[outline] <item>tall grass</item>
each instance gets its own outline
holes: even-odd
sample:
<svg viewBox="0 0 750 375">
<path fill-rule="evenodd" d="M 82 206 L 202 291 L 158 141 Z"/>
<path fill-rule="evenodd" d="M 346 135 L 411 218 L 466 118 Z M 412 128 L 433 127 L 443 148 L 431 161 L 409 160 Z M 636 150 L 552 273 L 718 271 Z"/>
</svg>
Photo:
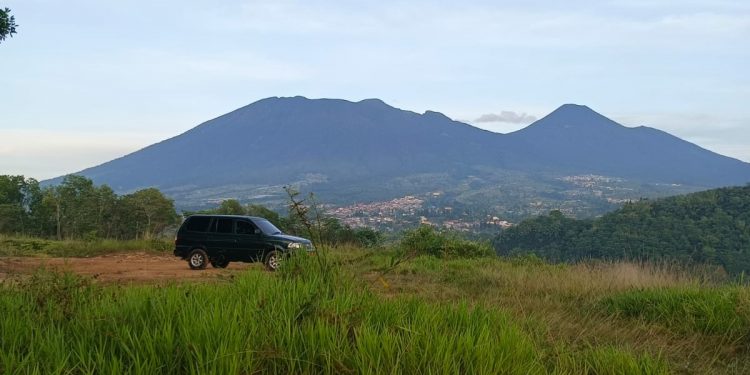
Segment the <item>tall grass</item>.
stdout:
<svg viewBox="0 0 750 375">
<path fill-rule="evenodd" d="M 333 278 L 320 275 L 314 259 L 296 257 L 284 266 L 297 265 L 302 268 L 275 274 L 250 270 L 223 284 L 186 284 L 165 286 L 101 286 L 69 274 L 41 273 L 14 286 L 3 286 L 0 290 L 0 373 L 140 373 L 145 374 L 338 373 L 522 374 L 577 373 L 583 368 L 592 373 L 610 373 L 622 363 L 632 363 L 640 373 L 668 373 L 664 363 L 648 356 L 642 357 L 615 349 L 590 350 L 581 355 L 564 349 L 559 353 L 551 353 L 542 347 L 507 313 L 497 309 L 458 303 L 430 303 L 418 298 L 382 299 L 342 272 Z"/>
<path fill-rule="evenodd" d="M 32 237 L 24 237 L 0 235 L 0 256 L 43 256 L 66 257 L 87 257 L 116 252 L 131 251 L 150 251 L 164 253 L 173 250 L 173 241 L 164 239 L 140 240 L 120 240 L 104 239 L 82 240 L 51 240 Z"/>
<path fill-rule="evenodd" d="M 748 373 L 750 369 L 750 341 L 741 333 L 750 331 L 745 323 L 750 289 L 746 286 L 733 286 L 715 276 L 712 269 L 689 269 L 666 263 L 592 262 L 573 264 L 549 264 L 533 257 L 511 258 L 442 259 L 434 256 L 420 256 L 398 265 L 380 281 L 381 270 L 390 267 L 392 255 L 387 252 L 366 252 L 344 249 L 337 256 L 362 277 L 371 281 L 372 288 L 382 294 L 391 296 L 412 295 L 431 301 L 464 300 L 471 304 L 498 306 L 509 312 L 542 347 L 554 348 L 559 341 L 574 346 L 596 344 L 592 349 L 616 348 L 631 359 L 638 359 L 633 353 L 652 353 L 644 361 L 655 357 L 664 358 L 676 372 L 696 373 Z M 676 299 L 671 302 L 675 312 L 646 317 L 646 311 L 659 303 L 658 298 L 639 300 L 637 307 L 623 297 L 644 291 L 661 290 L 665 295 L 693 289 L 700 295 L 725 295 L 718 302 L 709 297 L 694 303 L 714 310 L 697 310 L 688 299 Z M 559 358 L 569 355 L 582 362 L 575 368 L 585 368 L 587 352 L 568 349 Z M 700 328 L 701 321 L 708 322 L 710 329 Z M 622 307 L 614 307 L 615 302 L 622 302 Z M 631 307 L 629 316 L 622 311 Z M 593 373 L 581 370 L 572 373 Z M 689 315 L 686 311 L 699 311 Z"/>
<path fill-rule="evenodd" d="M 606 297 L 601 302 L 601 306 L 610 313 L 629 318 L 635 318 L 660 324 L 683 333 L 695 332 L 710 335 L 720 335 L 731 341 L 746 341 L 750 344 L 750 291 L 746 288 L 734 286 L 725 286 L 711 289 L 693 287 L 671 288 L 662 288 L 631 290 Z"/>
</svg>

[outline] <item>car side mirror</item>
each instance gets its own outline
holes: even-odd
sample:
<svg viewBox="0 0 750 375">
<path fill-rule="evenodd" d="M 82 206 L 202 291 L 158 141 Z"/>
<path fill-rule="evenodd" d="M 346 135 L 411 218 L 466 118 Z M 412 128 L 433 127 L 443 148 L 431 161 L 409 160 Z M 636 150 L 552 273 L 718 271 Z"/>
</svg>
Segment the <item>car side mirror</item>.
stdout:
<svg viewBox="0 0 750 375">
<path fill-rule="evenodd" d="M 259 228 L 255 228 L 253 233 L 256 234 L 260 234 L 262 233 L 260 229 Z"/>
</svg>

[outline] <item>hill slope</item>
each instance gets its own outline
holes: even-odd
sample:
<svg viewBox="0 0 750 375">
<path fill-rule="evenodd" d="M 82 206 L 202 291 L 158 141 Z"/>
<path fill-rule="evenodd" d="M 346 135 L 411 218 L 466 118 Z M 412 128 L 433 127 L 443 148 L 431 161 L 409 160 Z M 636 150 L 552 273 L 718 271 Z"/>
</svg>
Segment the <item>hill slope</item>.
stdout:
<svg viewBox="0 0 750 375">
<path fill-rule="evenodd" d="M 496 249 L 502 254 L 533 253 L 554 261 L 574 261 L 591 258 L 622 259 L 676 259 L 686 263 L 704 263 L 720 265 L 731 274 L 750 273 L 750 185 L 743 187 L 717 189 L 652 201 L 646 200 L 627 204 L 622 208 L 593 220 L 578 220 L 567 218 L 557 212 L 524 221 L 517 226 L 504 231 L 495 240 Z"/>
<path fill-rule="evenodd" d="M 353 102 L 342 100 L 293 97 L 264 99 L 204 123 L 180 135 L 95 167 L 79 172 L 99 184 L 106 183 L 120 193 L 146 187 L 156 187 L 181 200 L 275 194 L 272 188 L 285 184 L 312 184 L 314 190 L 326 192 L 331 196 L 349 196 L 361 201 L 369 191 L 385 196 L 450 188 L 470 175 L 488 179 L 485 184 L 497 183 L 487 171 L 513 171 L 533 176 L 595 173 L 647 182 L 674 183 L 711 187 L 750 182 L 750 164 L 716 154 L 657 130 L 646 128 L 626 128 L 583 106 L 565 105 L 523 130 L 506 135 L 489 132 L 452 120 L 437 112 L 415 113 L 394 108 L 376 99 Z"/>
</svg>

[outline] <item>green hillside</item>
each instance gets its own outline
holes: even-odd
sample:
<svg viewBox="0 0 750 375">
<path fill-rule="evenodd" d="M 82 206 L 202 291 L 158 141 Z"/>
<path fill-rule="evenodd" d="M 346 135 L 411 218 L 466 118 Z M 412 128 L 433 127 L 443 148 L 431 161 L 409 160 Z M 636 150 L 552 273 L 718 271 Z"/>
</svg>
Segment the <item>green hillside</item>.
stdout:
<svg viewBox="0 0 750 375">
<path fill-rule="evenodd" d="M 561 213 L 554 211 L 549 214 L 524 221 L 517 226 L 506 230 L 495 239 L 494 244 L 499 253 L 504 255 L 532 253 L 553 261 L 576 261 L 590 258 L 605 259 L 659 260 L 689 264 L 703 264 L 718 265 L 732 275 L 750 272 L 750 185 L 743 187 L 722 188 L 702 192 L 656 200 L 643 200 L 626 204 L 620 209 L 593 220 L 577 220 L 564 217 Z"/>
</svg>

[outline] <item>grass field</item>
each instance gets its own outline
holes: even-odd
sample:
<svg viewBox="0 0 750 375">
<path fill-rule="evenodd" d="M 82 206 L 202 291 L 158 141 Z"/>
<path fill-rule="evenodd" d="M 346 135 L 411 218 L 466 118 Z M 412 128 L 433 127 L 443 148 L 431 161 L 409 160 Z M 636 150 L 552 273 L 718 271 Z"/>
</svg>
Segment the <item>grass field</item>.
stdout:
<svg viewBox="0 0 750 375">
<path fill-rule="evenodd" d="M 750 288 L 725 283 L 711 273 L 666 266 L 625 263 L 595 263 L 572 265 L 550 265 L 533 258 L 504 259 L 489 257 L 470 259 L 442 259 L 423 255 L 398 264 L 394 249 L 338 248 L 323 256 L 290 260 L 281 273 L 269 273 L 255 266 L 224 282 L 121 286 L 102 284 L 71 274 L 43 271 L 0 287 L 0 373 L 422 373 L 593 374 L 750 373 Z"/>
</svg>

